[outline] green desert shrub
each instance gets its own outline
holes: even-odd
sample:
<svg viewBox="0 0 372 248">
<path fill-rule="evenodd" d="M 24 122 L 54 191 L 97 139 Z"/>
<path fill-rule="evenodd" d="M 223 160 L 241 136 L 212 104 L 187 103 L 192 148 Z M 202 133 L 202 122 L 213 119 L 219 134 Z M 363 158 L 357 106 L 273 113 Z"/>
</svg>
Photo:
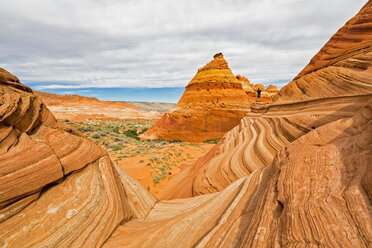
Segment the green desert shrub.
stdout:
<svg viewBox="0 0 372 248">
<path fill-rule="evenodd" d="M 220 138 L 216 138 L 218 139 L 209 139 L 202 142 L 204 143 L 213 144 L 217 144 L 220 140 Z"/>
<path fill-rule="evenodd" d="M 112 150 L 115 151 L 121 150 L 122 149 L 122 145 L 114 145 L 113 147 L 112 145 Z"/>
<path fill-rule="evenodd" d="M 97 133 L 94 133 L 91 137 L 95 139 L 97 139 L 101 137 L 101 135 Z"/>
<path fill-rule="evenodd" d="M 140 140 L 139 135 L 138 137 L 137 130 L 135 129 L 131 129 L 124 131 L 124 134 L 128 137 L 138 140 Z"/>
<path fill-rule="evenodd" d="M 147 127 L 142 129 L 140 129 L 142 130 L 138 133 L 141 134 L 145 133 L 148 129 Z"/>
</svg>

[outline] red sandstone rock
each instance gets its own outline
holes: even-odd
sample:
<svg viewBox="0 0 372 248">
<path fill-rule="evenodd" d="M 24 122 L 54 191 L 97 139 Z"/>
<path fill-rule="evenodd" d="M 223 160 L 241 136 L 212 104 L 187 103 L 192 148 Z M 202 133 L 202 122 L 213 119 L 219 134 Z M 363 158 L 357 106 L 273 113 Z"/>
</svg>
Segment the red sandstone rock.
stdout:
<svg viewBox="0 0 372 248">
<path fill-rule="evenodd" d="M 370 145 L 372 141 L 372 99 L 357 115 L 328 123 L 310 131 L 281 149 L 270 166 L 253 171 L 250 176 L 239 179 L 220 192 L 191 198 L 169 200 L 158 203 L 143 220 L 135 220 L 120 225 L 103 247 L 274 247 L 369 247 L 372 236 L 370 211 L 372 191 L 371 170 L 372 149 Z"/>
<path fill-rule="evenodd" d="M 177 104 L 170 111 L 166 112 L 163 116 L 157 123 L 141 136 L 142 139 L 156 139 L 179 140 L 198 142 L 210 139 L 214 139 L 222 137 L 225 133 L 238 124 L 241 119 L 249 109 L 250 102 L 242 88 L 242 85 L 231 72 L 226 61 L 221 53 L 214 55 L 214 60 L 198 70 L 198 72 L 186 87 L 185 92 Z"/>
<path fill-rule="evenodd" d="M 248 97 L 251 102 L 255 102 L 258 100 L 257 97 L 257 89 L 260 88 L 261 90 L 261 95 L 260 102 L 271 102 L 273 98 L 278 92 L 276 86 L 272 85 L 270 85 L 265 91 L 265 87 L 261 84 L 254 85 L 250 83 L 250 82 L 246 77 L 239 75 L 235 76 L 241 84 L 242 83 L 243 90 L 245 91 Z"/>
<path fill-rule="evenodd" d="M 368 2 L 357 15 L 347 22 L 325 45 L 311 60 L 309 64 L 298 74 L 292 82 L 282 88 L 274 100 L 287 101 L 329 97 L 345 95 L 358 95 L 372 93 L 372 84 L 370 79 L 372 75 L 372 1 Z"/>
<path fill-rule="evenodd" d="M 242 120 L 240 125 L 225 135 L 219 144 L 191 169 L 188 179 L 195 186 L 188 189 L 195 194 L 205 194 L 191 198 L 167 200 L 158 202 L 132 179 L 111 163 L 107 156 L 85 153 L 87 158 L 77 157 L 84 165 L 78 170 L 73 158 L 63 153 L 62 145 L 54 144 L 50 137 L 62 135 L 63 129 L 40 101 L 17 81 L 8 80 L 0 85 L 1 94 L 0 119 L 0 156 L 16 163 L 0 164 L 0 183 L 7 183 L 11 190 L 1 196 L 0 245 L 8 247 L 93 247 L 97 246 L 114 247 L 370 247 L 372 238 L 371 214 L 372 184 L 372 93 L 355 94 L 353 87 L 349 88 L 349 93 L 322 97 L 311 90 L 315 99 L 265 104 L 253 104 L 248 115 Z M 72 174 L 65 174 L 63 179 L 45 187 L 41 186 L 51 180 L 44 168 L 50 168 L 51 177 L 60 178 L 57 166 L 74 170 Z M 46 164 L 40 168 L 25 148 L 43 150 L 39 158 Z M 34 179 L 25 182 L 30 191 L 20 189 L 17 185 L 25 173 L 30 173 Z M 13 151 L 24 151 L 22 159 L 30 162 L 17 164 L 17 156 L 3 155 Z M 334 80 L 340 74 L 330 74 L 326 86 L 333 90 Z M 354 71 L 353 79 L 364 77 L 365 70 Z M 286 95 L 289 91 L 284 91 L 281 97 L 297 99 L 296 94 Z M 77 144 L 80 139 L 65 136 L 69 143 Z M 350 81 L 345 79 L 338 83 L 346 89 Z M 20 175 L 9 181 L 6 177 L 14 172 Z M 363 10 L 367 12 L 372 8 L 369 1 Z M 311 77 L 316 81 L 322 75 L 313 73 Z M 56 162 L 62 153 L 67 161 Z M 84 143 L 86 149 L 96 151 L 94 147 Z M 52 146 L 61 152 L 53 155 Z M 348 60 L 352 67 L 354 61 L 358 65 L 358 60 Z M 94 162 L 89 162 L 93 156 L 99 156 Z M 372 83 L 370 77 L 365 84 Z M 41 169 L 40 176 L 35 171 Z"/>
<path fill-rule="evenodd" d="M 0 247 L 100 247 L 119 224 L 134 218 L 143 218 L 155 204 L 156 199 L 125 173 L 113 165 L 105 151 L 76 131 L 58 122 L 38 97 L 34 95 L 31 89 L 21 84 L 17 78 L 4 70 L 0 68 L 0 225 Z"/>
</svg>

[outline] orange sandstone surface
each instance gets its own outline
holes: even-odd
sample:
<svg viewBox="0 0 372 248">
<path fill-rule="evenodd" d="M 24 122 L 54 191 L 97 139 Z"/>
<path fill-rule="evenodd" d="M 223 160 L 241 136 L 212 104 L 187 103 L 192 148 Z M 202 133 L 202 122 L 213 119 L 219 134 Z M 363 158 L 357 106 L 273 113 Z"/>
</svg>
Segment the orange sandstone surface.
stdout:
<svg viewBox="0 0 372 248">
<path fill-rule="evenodd" d="M 157 123 L 141 136 L 142 139 L 156 139 L 179 140 L 194 142 L 198 142 L 222 137 L 225 133 L 238 124 L 239 122 L 249 110 L 250 102 L 245 93 L 240 82 L 236 78 L 231 71 L 226 61 L 221 53 L 215 55 L 213 60 L 203 67 L 198 70 L 198 72 L 186 87 L 184 94 L 176 105 L 169 111 L 165 113 Z"/>
<path fill-rule="evenodd" d="M 280 96 L 285 98 L 270 104 L 252 104 L 251 110 L 239 125 L 226 134 L 214 148 L 191 167 L 181 172 L 169 182 L 168 188 L 164 189 L 164 197 L 170 199 L 157 204 L 145 219 L 127 223 L 119 227 L 105 245 L 109 247 L 119 246 L 128 247 L 176 247 L 182 239 L 184 247 L 370 247 L 372 238 L 372 217 L 371 213 L 372 185 L 372 92 L 356 92 L 349 87 L 350 79 L 345 77 L 338 85 L 346 91 L 323 96 L 320 89 L 316 92 L 316 84 L 322 75 L 314 74 L 312 84 L 314 92 L 311 98 L 299 99 L 300 94 L 289 95 L 286 89 L 282 90 Z M 371 25 L 372 19 L 368 14 L 372 7 L 369 1 L 355 19 L 364 19 L 363 25 Z M 330 89 L 334 87 L 334 82 L 340 79 L 338 74 L 328 75 L 327 81 L 323 86 Z M 352 75 L 356 78 L 363 78 L 370 67 L 363 70 L 355 70 Z M 372 84 L 372 78 L 366 78 L 364 82 L 367 88 Z M 361 29 L 370 34 L 372 29 Z"/>
<path fill-rule="evenodd" d="M 250 101 L 254 102 L 257 101 L 257 91 L 259 87 L 261 90 L 261 97 L 260 102 L 270 102 L 274 99 L 273 98 L 279 91 L 275 85 L 269 85 L 266 90 L 263 84 L 255 84 L 257 85 L 251 84 L 251 83 L 246 77 L 239 75 L 235 76 L 241 84 L 242 82 L 242 87 L 243 89 L 246 93 Z"/>
<path fill-rule="evenodd" d="M 77 131 L 57 121 L 39 97 L 35 96 L 30 88 L 20 83 L 18 79 L 1 68 L 0 73 L 0 223 L 0 247 L 94 247 L 101 246 L 119 224 L 137 218 L 144 217 L 153 206 L 157 200 L 139 184 L 112 163 L 106 152 L 93 142 L 85 138 Z"/>
<path fill-rule="evenodd" d="M 133 105 L 122 102 L 101 101 L 96 98 L 80 96 L 78 95 L 62 95 L 37 91 L 34 91 L 35 93 L 53 113 L 58 119 L 67 119 L 77 121 L 84 121 L 88 119 L 114 119 L 118 120 L 123 119 L 146 119 L 155 120 L 160 119 L 161 115 L 158 111 L 145 111 Z"/>
<path fill-rule="evenodd" d="M 299 100 L 303 100 L 315 98 L 339 96 L 344 95 L 359 95 L 371 93 L 372 89 L 371 81 L 372 73 L 372 25 L 371 21 L 372 17 L 372 2 L 369 0 L 356 16 L 351 19 L 341 28 L 336 33 L 311 60 L 309 64 L 298 74 L 292 82 L 282 88 L 274 99 L 284 101 Z"/>
<path fill-rule="evenodd" d="M 371 67 L 368 62 L 361 71 L 359 60 L 352 57 L 347 68 L 351 68 L 350 77 L 340 77 L 341 73 L 330 73 L 335 64 L 328 64 L 317 70 L 301 76 L 279 92 L 278 101 L 273 103 L 253 104 L 239 125 L 226 134 L 215 147 L 181 175 L 182 171 L 170 181 L 169 200 L 159 201 L 123 171 L 112 163 L 104 151 L 72 130 L 65 132 L 64 126 L 58 122 L 29 88 L 19 83 L 15 77 L 0 70 L 1 105 L 0 110 L 1 137 L 0 145 L 0 245 L 6 247 L 235 247 L 371 247 L 372 235 L 372 94 L 368 90 L 372 82 L 371 77 L 365 77 Z M 346 25 L 347 29 L 359 29 L 359 37 L 370 37 L 372 29 L 363 28 L 372 24 L 372 3 L 370 0 L 361 11 Z M 347 31 L 337 38 L 352 46 L 356 44 Z M 308 76 L 313 78 L 308 83 L 308 88 L 300 88 L 300 79 Z M 331 90 L 332 94 L 323 94 L 315 82 L 323 82 L 321 86 Z M 356 91 L 351 85 L 363 85 L 366 91 Z M 341 54 L 351 51 L 343 44 Z M 304 96 L 296 93 L 301 89 Z"/>
</svg>

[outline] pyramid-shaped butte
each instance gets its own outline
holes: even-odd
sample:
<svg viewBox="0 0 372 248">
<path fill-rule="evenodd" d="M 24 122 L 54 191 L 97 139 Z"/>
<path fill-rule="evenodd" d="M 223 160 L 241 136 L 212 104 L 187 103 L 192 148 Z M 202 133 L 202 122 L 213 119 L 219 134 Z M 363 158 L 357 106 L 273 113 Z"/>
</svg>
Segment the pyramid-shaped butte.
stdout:
<svg viewBox="0 0 372 248">
<path fill-rule="evenodd" d="M 221 52 L 214 56 L 214 59 L 203 67 L 199 69 L 197 73 L 187 86 L 183 95 L 179 101 L 170 111 L 166 112 L 158 122 L 140 137 L 143 139 L 156 139 L 179 140 L 194 142 L 199 142 L 210 139 L 214 139 L 222 137 L 225 133 L 238 124 L 241 119 L 249 109 L 249 100 L 242 88 L 242 84 L 238 81 L 231 71 Z"/>
</svg>

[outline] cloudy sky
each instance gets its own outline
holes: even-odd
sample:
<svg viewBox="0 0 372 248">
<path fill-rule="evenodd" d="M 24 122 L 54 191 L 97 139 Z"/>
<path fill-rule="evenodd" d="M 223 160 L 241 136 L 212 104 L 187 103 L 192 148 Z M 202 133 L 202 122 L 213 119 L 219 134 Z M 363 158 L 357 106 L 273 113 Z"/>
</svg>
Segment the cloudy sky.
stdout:
<svg viewBox="0 0 372 248">
<path fill-rule="evenodd" d="M 210 61 L 215 53 L 222 51 L 234 74 L 246 75 L 252 82 L 265 84 L 276 83 L 279 87 L 291 80 L 308 63 L 311 58 L 347 20 L 354 16 L 367 1 L 363 0 L 220 0 L 213 1 L 196 0 L 11 0 L 0 6 L 0 66 L 6 69 L 20 78 L 22 82 L 40 90 L 63 89 L 69 90 L 89 88 L 133 88 L 184 87 L 196 73 L 197 69 Z"/>
</svg>

